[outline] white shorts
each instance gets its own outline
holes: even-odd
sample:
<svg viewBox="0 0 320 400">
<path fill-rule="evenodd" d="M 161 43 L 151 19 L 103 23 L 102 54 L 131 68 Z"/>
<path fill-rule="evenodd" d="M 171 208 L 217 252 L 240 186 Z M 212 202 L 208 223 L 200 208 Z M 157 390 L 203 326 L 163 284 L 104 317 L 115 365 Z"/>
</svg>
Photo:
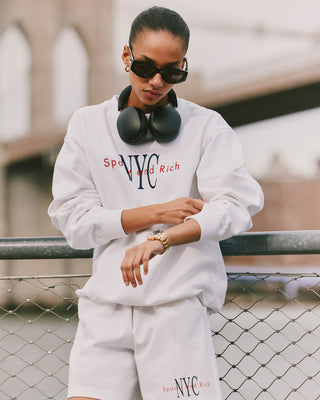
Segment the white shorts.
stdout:
<svg viewBox="0 0 320 400">
<path fill-rule="evenodd" d="M 206 309 L 196 297 L 157 306 L 142 307 L 97 303 L 85 297 L 79 297 L 79 324 L 70 359 L 68 397 L 88 397 L 103 400 L 130 400 L 140 388 L 143 400 L 199 399 L 206 400 L 222 400 L 215 356 L 212 342 L 209 317 Z"/>
</svg>

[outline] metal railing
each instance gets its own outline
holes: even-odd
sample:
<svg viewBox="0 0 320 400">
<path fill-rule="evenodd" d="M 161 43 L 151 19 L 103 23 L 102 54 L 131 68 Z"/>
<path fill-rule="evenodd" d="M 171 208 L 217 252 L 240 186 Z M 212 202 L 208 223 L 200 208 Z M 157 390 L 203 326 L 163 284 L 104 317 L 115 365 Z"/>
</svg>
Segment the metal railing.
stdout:
<svg viewBox="0 0 320 400">
<path fill-rule="evenodd" d="M 271 399 L 281 400 L 320 399 L 320 274 L 300 271 L 302 273 L 228 272 L 229 286 L 225 305 L 222 311 L 212 316 L 212 326 L 213 340 L 217 356 L 224 399 L 266 400 Z M 76 289 L 82 286 L 90 274 L 68 275 L 4 276 L 0 277 L 0 399 L 38 400 L 51 399 L 61 400 L 66 398 L 68 358 L 77 323 Z M 273 232 L 243 234 L 221 242 L 223 255 L 320 254 L 320 231 L 301 231 L 297 232 Z M 0 259 L 88 258 L 92 256 L 92 251 L 80 251 L 71 249 L 62 238 L 0 238 Z"/>
<path fill-rule="evenodd" d="M 303 254 L 320 254 L 320 231 L 315 230 L 309 231 L 292 231 L 270 232 L 246 233 L 221 241 L 220 246 L 224 256 L 268 255 Z M 63 237 L 41 237 L 37 238 L 0 238 L 0 259 L 43 259 L 76 258 L 92 258 L 92 250 L 79 250 L 71 249 Z"/>
</svg>

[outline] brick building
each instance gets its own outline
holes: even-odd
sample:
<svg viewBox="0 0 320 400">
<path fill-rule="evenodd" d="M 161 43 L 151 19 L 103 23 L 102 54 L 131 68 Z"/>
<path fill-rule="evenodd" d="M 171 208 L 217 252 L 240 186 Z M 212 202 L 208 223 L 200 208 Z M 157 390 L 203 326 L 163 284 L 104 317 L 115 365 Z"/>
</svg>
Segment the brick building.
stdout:
<svg viewBox="0 0 320 400">
<path fill-rule="evenodd" d="M 269 231 L 314 230 L 320 230 L 320 214 L 319 210 L 320 188 L 320 161 L 318 164 L 318 170 L 314 177 L 308 178 L 291 174 L 281 162 L 279 158 L 275 156 L 270 166 L 268 175 L 259 181 L 262 187 L 265 197 L 265 204 L 264 209 L 253 218 L 254 227 L 251 229 L 256 232 Z M 239 257 L 231 257 L 227 259 L 228 264 L 233 264 L 249 265 L 282 267 L 295 266 L 320 266 L 320 255 L 288 255 L 284 256 L 261 256 Z"/>
</svg>

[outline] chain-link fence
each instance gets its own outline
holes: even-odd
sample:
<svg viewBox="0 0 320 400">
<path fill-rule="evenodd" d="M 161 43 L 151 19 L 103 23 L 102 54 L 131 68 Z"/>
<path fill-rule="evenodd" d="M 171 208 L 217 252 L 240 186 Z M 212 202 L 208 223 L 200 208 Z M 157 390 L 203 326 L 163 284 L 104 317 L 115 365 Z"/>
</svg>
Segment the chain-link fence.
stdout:
<svg viewBox="0 0 320 400">
<path fill-rule="evenodd" d="M 275 274 L 229 273 L 229 288 L 226 303 L 221 312 L 212 316 L 213 339 L 218 360 L 224 398 L 232 400 L 274 399 L 279 400 L 320 399 L 320 274 Z M 0 277 L 0 399 L 37 400 L 50 399 L 65 400 L 67 380 L 68 358 L 77 323 L 76 289 L 82 286 L 87 276 L 82 275 L 23 277 Z"/>
<path fill-rule="evenodd" d="M 75 290 L 81 285 L 82 277 L 74 276 L 55 276 L 50 277 L 0 277 L 0 399 L 34 400 L 53 399 L 66 399 L 66 385 L 69 354 L 74 336 L 77 323 L 77 311 Z"/>
<path fill-rule="evenodd" d="M 220 375 L 225 399 L 264 400 L 270 399 L 281 400 L 288 399 L 295 400 L 306 399 L 311 400 L 320 399 L 320 274 L 260 274 L 240 273 L 238 274 L 229 274 L 229 288 L 226 303 L 221 312 L 213 317 L 213 337 L 218 358 Z"/>
</svg>

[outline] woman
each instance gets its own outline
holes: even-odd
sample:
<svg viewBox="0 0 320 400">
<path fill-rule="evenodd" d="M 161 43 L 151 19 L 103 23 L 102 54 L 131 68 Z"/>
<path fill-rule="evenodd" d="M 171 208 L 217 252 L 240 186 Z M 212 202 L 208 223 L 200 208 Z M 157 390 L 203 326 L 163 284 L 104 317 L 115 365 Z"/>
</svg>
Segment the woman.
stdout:
<svg viewBox="0 0 320 400">
<path fill-rule="evenodd" d="M 131 83 L 121 94 L 101 104 L 84 108 L 76 112 L 70 122 L 64 144 L 56 163 L 53 184 L 54 199 L 48 211 L 55 226 L 62 231 L 71 246 L 77 248 L 94 248 L 93 275 L 79 292 L 79 325 L 70 358 L 69 399 L 129 400 L 139 385 L 143 399 L 174 399 L 178 398 L 221 399 L 219 381 L 210 332 L 209 314 L 220 309 L 223 305 L 227 282 L 219 241 L 251 228 L 251 215 L 261 210 L 263 199 L 261 189 L 244 168 L 241 147 L 235 134 L 219 114 L 177 97 L 172 89 L 174 84 L 183 82 L 187 76 L 187 61 L 185 57 L 189 40 L 189 29 L 179 14 L 165 8 L 153 7 L 138 15 L 132 24 L 128 46 L 124 47 L 122 58 Z"/>
</svg>

